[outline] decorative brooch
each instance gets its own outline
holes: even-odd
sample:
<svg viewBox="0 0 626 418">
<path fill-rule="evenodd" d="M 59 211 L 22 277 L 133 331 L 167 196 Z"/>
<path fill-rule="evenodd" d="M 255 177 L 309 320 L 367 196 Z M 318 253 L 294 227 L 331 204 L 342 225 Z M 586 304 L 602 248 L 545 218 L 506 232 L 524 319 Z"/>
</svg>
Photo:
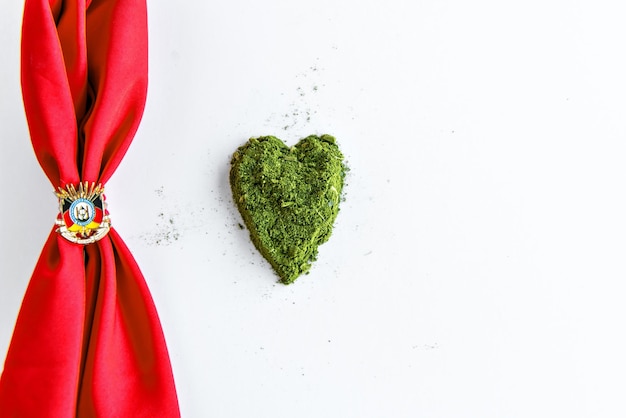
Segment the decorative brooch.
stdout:
<svg viewBox="0 0 626 418">
<path fill-rule="evenodd" d="M 104 187 L 100 184 L 84 182 L 78 184 L 78 190 L 71 184 L 67 185 L 65 189 L 59 188 L 55 193 L 59 200 L 60 213 L 57 218 L 56 223 L 58 227 L 56 231 L 69 241 L 78 244 L 91 244 L 103 238 L 108 232 L 110 228 L 110 221 L 104 194 Z"/>
</svg>

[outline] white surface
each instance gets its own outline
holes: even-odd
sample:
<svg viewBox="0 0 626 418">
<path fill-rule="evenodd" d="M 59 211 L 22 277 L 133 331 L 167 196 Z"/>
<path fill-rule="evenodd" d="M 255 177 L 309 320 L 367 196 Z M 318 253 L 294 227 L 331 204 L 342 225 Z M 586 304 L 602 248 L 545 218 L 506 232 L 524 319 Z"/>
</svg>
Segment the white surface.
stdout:
<svg viewBox="0 0 626 418">
<path fill-rule="evenodd" d="M 169 347 L 184 417 L 534 417 L 626 417 L 625 261 L 626 111 L 625 7 L 610 1 L 346 1 L 290 1 L 168 2 L 155 0 L 149 3 L 151 81 L 146 112 L 134 144 L 107 189 L 113 221 L 143 268 L 160 313 Z M 336 135 L 351 167 L 343 206 L 332 239 L 322 247 L 313 271 L 288 287 L 282 286 L 237 225 L 240 219 L 231 201 L 227 175 L 230 154 L 250 137 L 273 133 L 291 144 L 312 132 Z M 18 75 L 21 4 L 4 1 L 0 22 L 0 186 L 3 191 L 0 272 L 0 353 L 5 354 L 25 287 L 55 215 L 56 202 L 32 152 L 22 108 Z"/>
</svg>

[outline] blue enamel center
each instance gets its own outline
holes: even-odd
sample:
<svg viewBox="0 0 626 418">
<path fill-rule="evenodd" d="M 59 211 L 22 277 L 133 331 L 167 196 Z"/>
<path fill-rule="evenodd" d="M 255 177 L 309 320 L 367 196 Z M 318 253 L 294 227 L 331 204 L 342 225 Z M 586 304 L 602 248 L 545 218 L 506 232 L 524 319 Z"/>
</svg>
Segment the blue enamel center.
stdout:
<svg viewBox="0 0 626 418">
<path fill-rule="evenodd" d="M 69 209 L 70 215 L 71 220 L 76 224 L 81 226 L 85 226 L 91 223 L 95 216 L 95 205 L 89 200 L 83 198 L 79 198 L 72 203 Z"/>
</svg>

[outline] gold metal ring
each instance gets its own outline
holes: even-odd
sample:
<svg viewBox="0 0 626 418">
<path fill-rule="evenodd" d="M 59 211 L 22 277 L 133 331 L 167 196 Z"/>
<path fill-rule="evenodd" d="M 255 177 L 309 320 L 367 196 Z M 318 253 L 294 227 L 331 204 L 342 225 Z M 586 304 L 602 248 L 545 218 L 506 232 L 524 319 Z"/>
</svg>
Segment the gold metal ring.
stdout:
<svg viewBox="0 0 626 418">
<path fill-rule="evenodd" d="M 56 221 L 58 227 L 56 231 L 69 241 L 78 244 L 91 244 L 106 236 L 110 229 L 111 224 L 104 195 L 104 187 L 100 184 L 86 182 L 78 183 L 78 188 L 71 184 L 67 185 L 65 189 L 59 188 L 55 194 L 59 199 L 59 214 Z"/>
</svg>

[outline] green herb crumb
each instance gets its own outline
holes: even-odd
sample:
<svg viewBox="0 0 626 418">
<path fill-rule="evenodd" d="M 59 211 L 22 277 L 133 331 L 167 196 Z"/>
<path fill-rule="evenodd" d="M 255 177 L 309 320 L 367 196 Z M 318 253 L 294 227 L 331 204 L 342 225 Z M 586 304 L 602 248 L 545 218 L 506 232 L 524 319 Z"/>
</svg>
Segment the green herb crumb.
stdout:
<svg viewBox="0 0 626 418">
<path fill-rule="evenodd" d="M 231 161 L 230 180 L 234 200 L 250 233 L 251 239 L 255 246 L 270 263 L 284 284 L 291 284 L 302 274 L 308 272 L 318 255 L 318 246 L 330 238 L 333 225 L 339 210 L 346 169 L 342 155 L 334 137 L 329 135 L 316 136 L 312 135 L 301 140 L 294 147 L 288 147 L 279 139 L 273 136 L 252 138 L 234 153 Z"/>
</svg>

